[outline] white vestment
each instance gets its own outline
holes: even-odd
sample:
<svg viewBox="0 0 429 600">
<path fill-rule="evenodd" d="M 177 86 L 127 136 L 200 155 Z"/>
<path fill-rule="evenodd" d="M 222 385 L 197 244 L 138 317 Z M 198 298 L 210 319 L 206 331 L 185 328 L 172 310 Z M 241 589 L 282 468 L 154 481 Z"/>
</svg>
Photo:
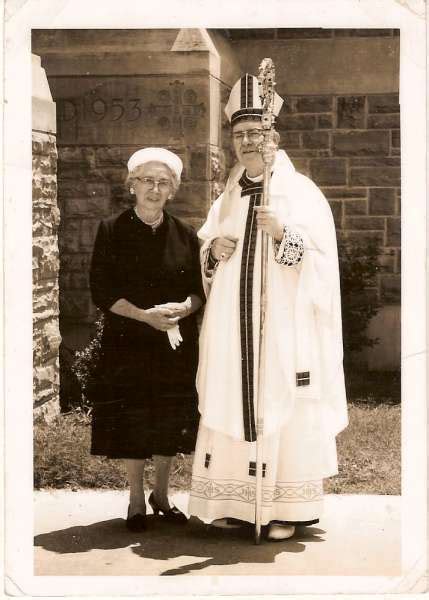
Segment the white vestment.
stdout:
<svg viewBox="0 0 429 600">
<path fill-rule="evenodd" d="M 262 524 L 272 520 L 293 521 L 309 521 L 321 515 L 322 479 L 337 473 L 335 436 L 348 424 L 343 369 L 340 291 L 335 228 L 329 204 L 313 182 L 296 171 L 284 151 L 277 151 L 270 185 L 270 204 L 288 227 L 300 235 L 304 243 L 304 254 L 301 263 L 289 267 L 276 262 L 273 244 L 269 245 L 267 280 L 266 341 L 264 403 L 264 469 Z M 197 381 L 201 419 L 194 461 L 189 512 L 206 519 L 233 517 L 254 523 L 254 513 L 256 444 L 245 425 L 249 398 L 243 403 L 243 344 L 251 346 L 254 368 L 246 385 L 254 390 L 252 411 L 256 416 L 257 408 L 260 290 L 260 233 L 256 238 L 251 297 L 244 302 L 239 280 L 243 275 L 242 255 L 248 248 L 243 249 L 246 227 L 249 223 L 249 196 L 241 196 L 240 178 L 244 167 L 236 164 L 230 175 L 224 192 L 211 207 L 208 217 L 198 235 L 204 241 L 202 252 L 203 258 L 214 238 L 227 236 L 237 239 L 236 249 L 228 261 L 220 263 L 210 281 L 205 277 L 207 301 L 200 339 L 200 358 Z M 243 341 L 243 318 L 251 321 L 252 340 Z"/>
</svg>

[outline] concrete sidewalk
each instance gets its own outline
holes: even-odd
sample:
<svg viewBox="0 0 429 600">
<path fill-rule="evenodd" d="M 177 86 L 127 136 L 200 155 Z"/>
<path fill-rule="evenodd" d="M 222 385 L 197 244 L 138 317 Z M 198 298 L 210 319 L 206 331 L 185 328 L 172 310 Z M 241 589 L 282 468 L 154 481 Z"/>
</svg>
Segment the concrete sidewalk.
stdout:
<svg viewBox="0 0 429 600">
<path fill-rule="evenodd" d="M 253 528 L 226 531 L 213 528 L 193 517 L 186 526 L 164 524 L 162 517 L 149 516 L 148 531 L 141 533 L 132 533 L 125 528 L 124 523 L 128 500 L 126 491 L 71 491 L 60 490 L 35 492 L 35 575 L 63 576 L 138 575 L 283 575 L 400 576 L 400 496 L 330 495 L 325 496 L 325 511 L 318 525 L 298 530 L 292 539 L 281 542 L 262 541 L 258 547 L 253 544 Z M 175 504 L 185 512 L 188 495 L 181 493 L 171 497 Z"/>
</svg>

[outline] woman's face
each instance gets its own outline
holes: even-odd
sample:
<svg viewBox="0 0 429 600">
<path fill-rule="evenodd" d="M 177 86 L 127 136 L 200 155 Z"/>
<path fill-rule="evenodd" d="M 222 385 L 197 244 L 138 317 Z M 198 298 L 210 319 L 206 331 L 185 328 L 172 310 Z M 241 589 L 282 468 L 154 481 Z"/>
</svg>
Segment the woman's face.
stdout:
<svg viewBox="0 0 429 600">
<path fill-rule="evenodd" d="M 171 174 L 167 166 L 159 162 L 149 162 L 137 167 L 132 176 L 133 187 L 135 191 L 137 208 L 144 211 L 157 212 L 161 211 L 169 198 L 173 193 L 173 183 Z"/>
</svg>

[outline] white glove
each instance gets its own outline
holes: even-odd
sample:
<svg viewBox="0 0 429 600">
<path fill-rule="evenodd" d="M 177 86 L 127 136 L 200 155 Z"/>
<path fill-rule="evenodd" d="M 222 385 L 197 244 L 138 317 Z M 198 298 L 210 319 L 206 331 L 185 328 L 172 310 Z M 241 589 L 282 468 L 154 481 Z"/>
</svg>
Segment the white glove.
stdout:
<svg viewBox="0 0 429 600">
<path fill-rule="evenodd" d="M 177 323 L 175 326 L 167 330 L 167 334 L 169 339 L 170 344 L 173 350 L 175 350 L 180 344 L 183 340 L 183 339 L 180 333 L 179 325 Z"/>
</svg>

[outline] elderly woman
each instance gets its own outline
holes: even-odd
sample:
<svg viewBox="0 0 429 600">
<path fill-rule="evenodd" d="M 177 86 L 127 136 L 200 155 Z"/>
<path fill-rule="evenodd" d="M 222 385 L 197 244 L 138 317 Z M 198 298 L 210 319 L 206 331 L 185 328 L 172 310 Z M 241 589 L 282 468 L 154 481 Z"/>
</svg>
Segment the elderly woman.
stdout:
<svg viewBox="0 0 429 600">
<path fill-rule="evenodd" d="M 199 246 L 196 235 L 190 227 L 164 210 L 166 202 L 174 197 L 180 183 L 182 161 L 173 153 L 163 148 L 145 148 L 134 153 L 129 159 L 127 183 L 136 200 L 134 207 L 100 223 L 95 243 L 90 274 L 90 283 L 93 301 L 103 312 L 105 317 L 98 371 L 93 392 L 92 454 L 124 459 L 130 487 L 130 496 L 126 525 L 132 531 L 140 531 L 146 528 L 146 508 L 143 484 L 144 460 L 153 457 L 155 468 L 155 485 L 149 501 L 155 514 L 161 513 L 169 521 L 186 522 L 186 516 L 168 502 L 168 486 L 170 467 L 174 454 L 193 452 L 198 424 L 195 378 L 197 363 L 197 327 L 195 313 L 200 307 L 204 296 L 200 277 Z"/>
</svg>

